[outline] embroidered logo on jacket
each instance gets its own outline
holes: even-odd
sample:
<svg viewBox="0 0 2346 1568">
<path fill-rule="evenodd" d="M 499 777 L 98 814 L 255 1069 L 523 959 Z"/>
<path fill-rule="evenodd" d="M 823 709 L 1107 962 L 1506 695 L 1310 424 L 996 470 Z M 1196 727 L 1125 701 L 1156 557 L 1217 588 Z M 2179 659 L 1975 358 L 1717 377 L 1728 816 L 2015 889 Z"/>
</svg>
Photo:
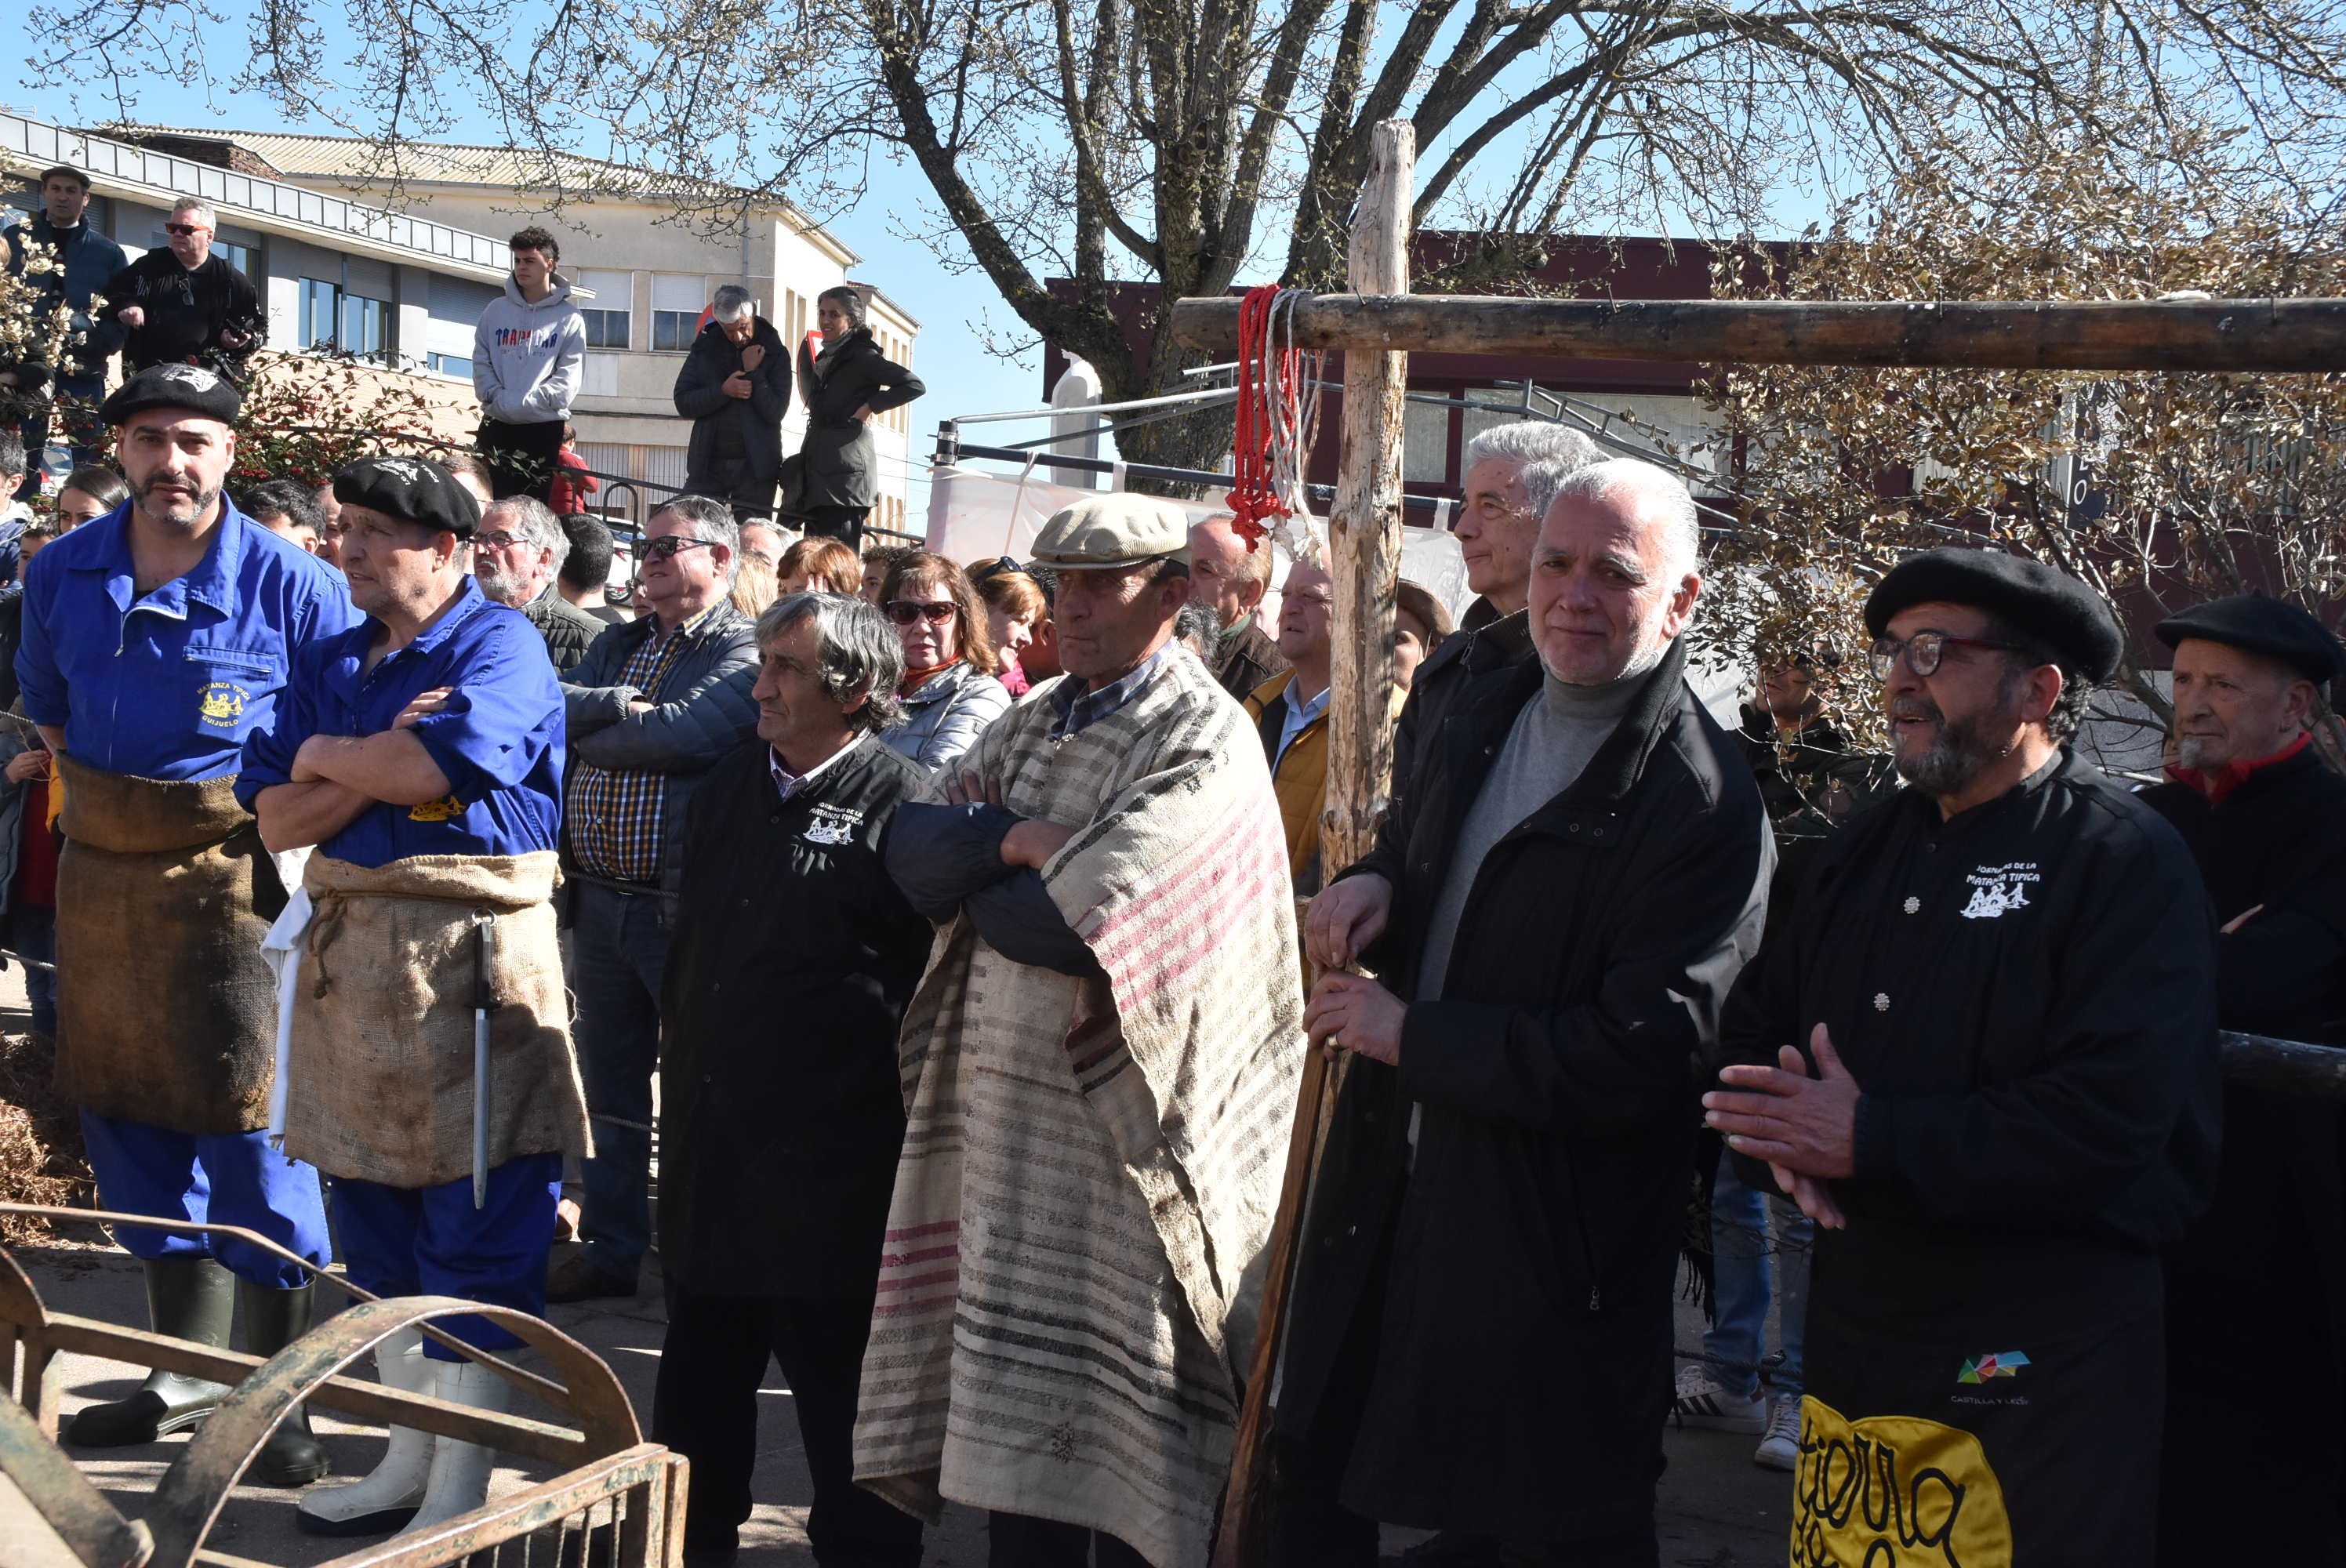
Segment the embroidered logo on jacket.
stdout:
<svg viewBox="0 0 2346 1568">
<path fill-rule="evenodd" d="M 1973 891 L 1968 903 L 1960 912 L 1964 919 L 1997 919 L 2009 911 L 2030 907 L 2030 901 L 2025 895 L 2025 887 L 2042 881 L 2035 862 L 2012 862 L 1998 867 L 1977 867 L 1965 877 Z"/>
<path fill-rule="evenodd" d="M 215 682 L 205 685 L 199 691 L 199 718 L 203 724 L 218 727 L 233 727 L 243 714 L 250 695 L 245 687 L 227 682 Z"/>
<path fill-rule="evenodd" d="M 812 844 L 844 845 L 853 842 L 854 830 L 863 820 L 863 812 L 829 805 L 819 805 L 812 808 L 811 818 L 803 835 L 805 841 Z"/>
</svg>

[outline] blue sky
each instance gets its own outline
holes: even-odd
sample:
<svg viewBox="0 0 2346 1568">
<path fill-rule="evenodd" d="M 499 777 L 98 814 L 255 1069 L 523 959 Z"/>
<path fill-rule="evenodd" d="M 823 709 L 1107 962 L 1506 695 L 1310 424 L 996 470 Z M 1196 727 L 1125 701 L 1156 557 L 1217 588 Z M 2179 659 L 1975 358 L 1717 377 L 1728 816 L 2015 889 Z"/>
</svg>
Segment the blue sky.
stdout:
<svg viewBox="0 0 2346 1568">
<path fill-rule="evenodd" d="M 997 341 L 1019 341 L 1025 331 L 981 274 L 950 271 L 926 244 L 899 237 L 903 229 L 923 228 L 918 208 L 928 188 L 917 169 L 874 159 L 869 190 L 854 211 L 832 218 L 826 227 L 865 259 L 857 276 L 881 287 L 923 323 L 914 362 L 929 391 L 914 407 L 913 510 L 917 516 L 926 506 L 926 485 L 921 474 L 938 421 L 958 414 L 1036 406 L 1042 403 L 1039 348 L 1006 361 L 985 351 L 987 331 Z M 210 88 L 150 80 L 138 84 L 132 114 L 144 122 L 196 127 L 311 129 L 331 134 L 333 127 L 289 124 L 281 109 L 262 95 L 218 84 Z M 89 125 L 115 117 L 114 107 L 105 97 L 19 83 L 7 89 L 7 108 L 61 126 Z"/>
</svg>

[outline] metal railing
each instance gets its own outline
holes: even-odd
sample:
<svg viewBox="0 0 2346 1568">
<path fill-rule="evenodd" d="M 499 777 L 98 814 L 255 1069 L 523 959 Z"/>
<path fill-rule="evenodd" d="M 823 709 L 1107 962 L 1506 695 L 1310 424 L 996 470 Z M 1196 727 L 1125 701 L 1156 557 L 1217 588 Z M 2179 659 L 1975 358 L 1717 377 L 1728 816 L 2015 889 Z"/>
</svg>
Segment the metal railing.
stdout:
<svg viewBox="0 0 2346 1568">
<path fill-rule="evenodd" d="M 179 196 L 195 196 L 211 203 L 227 216 L 251 215 L 326 229 L 423 258 L 486 269 L 502 276 L 508 267 L 507 247 L 502 240 L 290 184 L 0 112 L 0 154 L 36 168 L 60 164 L 86 169 L 96 177 L 142 188 L 162 207 Z"/>
<path fill-rule="evenodd" d="M 1235 401 L 1233 387 L 1203 387 L 1192 392 L 1110 403 L 965 415 L 939 422 L 934 462 L 946 466 L 967 458 L 1016 463 L 1028 473 L 1038 464 L 1094 473 L 1115 473 L 1154 482 L 1226 489 L 1236 484 L 1236 475 L 1158 464 L 1065 455 L 1052 450 L 1064 443 L 1099 439 Z M 1739 520 L 1729 506 L 1718 504 L 1727 492 L 1718 473 L 1679 456 L 1668 431 L 1595 402 L 1526 382 L 1500 383 L 1516 394 L 1514 402 L 1493 402 L 1487 394 L 1470 396 L 1413 392 L 1405 394 L 1409 404 L 1492 413 L 1574 429 L 1611 453 L 1640 459 L 1676 473 L 1695 492 L 1707 535 L 1726 535 L 1739 528 Z M 1127 412 L 1134 417 L 998 445 L 964 442 L 959 433 L 963 425 Z M 1457 505 L 1458 497 L 1449 484 L 1405 481 L 1402 501 L 1405 518 L 1441 526 L 1443 505 Z M 1332 505 L 1333 487 L 1309 484 L 1305 490 L 1316 504 Z M 1312 381 L 1307 391 L 1342 391 L 1341 382 Z M 1201 367 L 1209 374 L 1230 367 Z"/>
</svg>

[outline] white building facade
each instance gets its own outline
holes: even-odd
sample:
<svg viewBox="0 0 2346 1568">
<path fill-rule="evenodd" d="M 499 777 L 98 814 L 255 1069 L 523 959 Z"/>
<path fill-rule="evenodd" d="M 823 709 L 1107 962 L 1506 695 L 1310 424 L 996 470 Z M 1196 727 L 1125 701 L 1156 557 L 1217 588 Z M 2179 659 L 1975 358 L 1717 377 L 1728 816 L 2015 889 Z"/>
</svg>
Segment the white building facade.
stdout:
<svg viewBox="0 0 2346 1568">
<path fill-rule="evenodd" d="M 586 319 L 588 351 L 574 420 L 588 467 L 643 484 L 653 498 L 683 484 L 689 426 L 674 412 L 673 384 L 718 286 L 743 285 L 793 351 L 815 323 L 815 296 L 849 281 L 860 258 L 819 225 L 786 205 L 754 205 L 742 192 L 700 186 L 683 190 L 665 178 L 567 155 L 526 155 L 503 148 L 416 144 L 396 149 L 397 207 L 403 213 L 495 238 L 501 266 L 487 288 L 450 283 L 449 314 L 465 323 L 461 339 L 446 335 L 434 311 L 423 358 L 468 377 L 472 321 L 503 280 L 505 239 L 533 223 L 552 231 Z M 391 180 L 368 168 L 376 149 L 354 138 L 268 132 L 145 131 L 141 139 L 208 137 L 299 188 L 346 198 L 391 197 Z M 873 528 L 903 529 L 912 408 L 874 418 L 880 501 L 869 521 Z M 868 320 L 882 352 L 910 368 L 920 323 L 878 290 L 859 282 L 869 300 Z M 804 430 L 804 412 L 794 397 L 782 431 L 785 452 L 795 451 Z M 721 223 L 706 216 L 717 199 L 730 208 Z"/>
<path fill-rule="evenodd" d="M 740 283 L 793 350 L 813 326 L 817 294 L 852 280 L 868 297 L 868 321 L 883 353 L 912 367 L 919 323 L 882 292 L 851 277 L 859 258 L 818 225 L 789 207 L 735 205 L 729 229 L 692 218 L 658 177 L 565 156 L 528 160 L 506 149 L 432 146 L 401 148 L 396 210 L 387 183 L 363 174 L 369 144 L 334 137 L 140 127 L 89 135 L 0 113 L 0 164 L 20 179 L 5 199 L 22 210 L 37 209 L 30 177 L 60 163 L 89 173 L 97 226 L 135 256 L 164 242 L 162 222 L 178 195 L 204 198 L 217 212 L 216 248 L 256 282 L 269 311 L 269 346 L 296 351 L 327 341 L 426 381 L 434 398 L 477 422 L 470 384 L 474 325 L 508 276 L 507 237 L 534 223 L 555 233 L 586 321 L 589 348 L 573 422 L 588 467 L 632 483 L 637 494 L 607 485 L 605 510 L 635 514 L 683 484 L 689 424 L 674 412 L 672 387 L 716 287 Z M 874 529 L 904 529 L 913 408 L 874 418 L 880 501 L 869 521 Z M 795 451 L 805 426 L 796 394 L 782 431 L 785 451 Z"/>
</svg>

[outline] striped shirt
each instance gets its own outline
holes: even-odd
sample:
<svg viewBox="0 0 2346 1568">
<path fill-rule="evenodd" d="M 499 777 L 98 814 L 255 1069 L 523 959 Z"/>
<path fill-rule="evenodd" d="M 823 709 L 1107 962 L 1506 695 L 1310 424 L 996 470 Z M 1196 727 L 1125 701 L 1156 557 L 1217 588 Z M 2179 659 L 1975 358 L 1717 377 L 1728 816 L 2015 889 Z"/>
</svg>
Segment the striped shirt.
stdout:
<svg viewBox="0 0 2346 1568">
<path fill-rule="evenodd" d="M 661 871 L 666 775 L 647 770 L 612 770 L 575 759 L 567 773 L 566 817 L 571 846 L 582 870 L 592 876 L 625 882 L 657 884 Z M 625 663 L 616 684 L 633 688 L 656 705 L 662 699 L 662 686 L 685 649 L 691 635 L 728 602 L 721 600 L 673 630 L 648 636 Z"/>
</svg>

